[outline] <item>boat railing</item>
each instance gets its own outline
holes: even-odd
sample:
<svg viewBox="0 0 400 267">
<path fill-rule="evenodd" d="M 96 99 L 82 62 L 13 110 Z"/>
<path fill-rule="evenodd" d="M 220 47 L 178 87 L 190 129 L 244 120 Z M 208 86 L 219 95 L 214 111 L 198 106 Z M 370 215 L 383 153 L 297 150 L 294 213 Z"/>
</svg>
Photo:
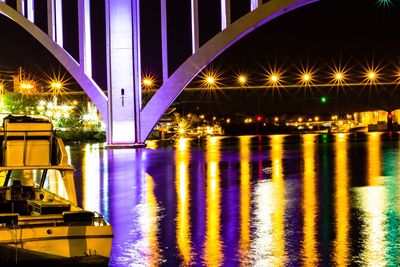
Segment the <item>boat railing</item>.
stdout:
<svg viewBox="0 0 400 267">
<path fill-rule="evenodd" d="M 96 212 L 86 211 L 75 211 L 63 212 L 62 214 L 58 214 L 43 216 L 21 216 L 17 213 L 6 213 L 0 214 L 0 228 L 29 228 L 43 226 L 102 226 L 107 224 L 102 215 Z"/>
</svg>

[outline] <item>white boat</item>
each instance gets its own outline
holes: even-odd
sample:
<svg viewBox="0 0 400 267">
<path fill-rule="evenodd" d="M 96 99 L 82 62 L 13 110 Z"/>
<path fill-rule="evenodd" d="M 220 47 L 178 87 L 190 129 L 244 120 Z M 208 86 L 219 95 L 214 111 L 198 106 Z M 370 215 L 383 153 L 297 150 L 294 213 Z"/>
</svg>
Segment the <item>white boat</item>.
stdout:
<svg viewBox="0 0 400 267">
<path fill-rule="evenodd" d="M 111 252 L 113 233 L 111 225 L 104 220 L 103 216 L 95 211 L 89 211 L 78 208 L 73 175 L 74 167 L 69 164 L 66 150 L 63 141 L 55 136 L 51 123 L 48 119 L 23 116 L 11 116 L 4 117 L 3 128 L 0 132 L 1 147 L 0 154 L 0 262 L 7 262 L 13 264 L 52 262 L 50 263 L 71 261 L 76 262 L 95 263 L 99 265 L 107 265 Z"/>
</svg>

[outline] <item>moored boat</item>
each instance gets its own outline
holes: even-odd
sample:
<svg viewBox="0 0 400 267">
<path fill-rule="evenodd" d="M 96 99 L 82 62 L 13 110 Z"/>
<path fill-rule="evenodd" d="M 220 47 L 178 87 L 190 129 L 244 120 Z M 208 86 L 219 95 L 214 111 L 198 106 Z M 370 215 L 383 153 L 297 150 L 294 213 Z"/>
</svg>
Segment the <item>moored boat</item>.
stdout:
<svg viewBox="0 0 400 267">
<path fill-rule="evenodd" d="M 78 208 L 74 180 L 74 167 L 68 163 L 68 156 L 63 141 L 54 134 L 53 127 L 48 119 L 23 116 L 15 116 L 9 115 L 3 119 L 3 128 L 0 133 L 0 262 L 17 263 L 54 262 L 81 261 L 98 265 L 107 265 L 111 251 L 113 233 L 111 225 L 97 211 L 89 211 Z"/>
</svg>

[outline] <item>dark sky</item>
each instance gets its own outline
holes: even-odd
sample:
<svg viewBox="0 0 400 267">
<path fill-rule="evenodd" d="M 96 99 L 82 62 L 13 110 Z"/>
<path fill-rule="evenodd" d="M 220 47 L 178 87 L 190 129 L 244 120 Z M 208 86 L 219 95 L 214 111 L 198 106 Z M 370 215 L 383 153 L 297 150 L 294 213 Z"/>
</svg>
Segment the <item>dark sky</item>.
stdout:
<svg viewBox="0 0 400 267">
<path fill-rule="evenodd" d="M 212 67 L 222 71 L 222 85 L 234 85 L 233 74 L 244 69 L 249 74 L 252 85 L 263 85 L 266 72 L 270 67 L 280 68 L 286 71 L 285 76 L 288 81 L 295 78 L 300 68 L 312 67 L 319 70 L 316 74 L 321 83 L 325 81 L 329 68 L 339 64 L 350 67 L 349 75 L 353 82 L 360 78 L 363 66 L 370 65 L 382 67 L 382 75 L 389 79 L 399 61 L 400 41 L 399 29 L 400 23 L 400 1 L 387 6 L 381 6 L 377 0 L 323 0 L 279 17 L 256 30 L 231 47 L 212 63 Z M 315 103 L 311 106 L 312 99 L 328 94 L 335 101 L 329 101 L 329 105 L 338 110 L 342 108 L 373 108 L 379 105 L 390 105 L 387 103 L 375 103 L 378 99 L 385 100 L 388 93 L 394 96 L 396 88 L 358 88 L 330 88 L 311 88 L 291 90 L 281 89 L 273 91 L 234 93 L 227 91 L 219 94 L 202 92 L 205 101 L 226 103 L 226 107 L 220 106 L 223 110 L 233 106 L 243 111 L 272 112 L 282 106 L 294 106 L 294 110 L 312 107 L 310 112 L 317 112 L 324 108 Z M 0 66 L 4 69 L 11 69 L 22 66 L 29 71 L 38 73 L 60 68 L 55 60 L 31 37 L 5 18 L 0 18 L 0 31 L 2 35 L 0 43 Z M 156 75 L 159 85 L 161 78 L 161 66 L 159 0 L 141 1 L 142 19 L 142 72 Z M 168 1 L 168 30 L 170 71 L 172 71 L 190 55 L 189 1 Z M 92 1 L 93 27 L 94 78 L 102 88 L 106 88 L 105 59 L 105 50 L 103 1 Z M 200 24 L 200 40 L 202 44 L 219 30 L 219 1 L 211 0 L 203 0 L 199 2 Z M 64 15 L 66 21 L 65 38 L 66 49 L 76 58 L 77 54 L 76 37 L 76 18 Z M 247 1 L 231 1 L 234 21 L 248 10 Z M 76 9 L 76 1 L 64 1 L 65 12 L 70 12 Z M 197 101 L 198 95 L 190 93 L 184 94 L 177 100 Z M 46 28 L 46 22 L 43 15 L 37 15 L 40 28 Z M 392 96 L 391 105 L 398 105 Z M 198 79 L 194 79 L 192 85 L 198 85 Z"/>
</svg>

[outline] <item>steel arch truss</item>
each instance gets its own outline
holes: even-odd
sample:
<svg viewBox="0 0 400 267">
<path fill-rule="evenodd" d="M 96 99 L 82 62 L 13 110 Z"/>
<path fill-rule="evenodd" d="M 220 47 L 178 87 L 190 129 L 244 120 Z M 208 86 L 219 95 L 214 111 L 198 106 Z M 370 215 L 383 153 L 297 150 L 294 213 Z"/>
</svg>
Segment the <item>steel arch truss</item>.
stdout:
<svg viewBox="0 0 400 267">
<path fill-rule="evenodd" d="M 178 96 L 182 91 L 195 77 L 200 71 L 210 63 L 219 55 L 228 48 L 243 37 L 257 28 L 274 19 L 290 11 L 319 0 L 272 0 L 262 5 L 244 16 L 228 26 L 216 35 L 200 48 L 181 65 L 165 82 L 147 104 L 141 112 L 141 134 L 142 138 L 146 138 L 166 110 Z"/>
<path fill-rule="evenodd" d="M 67 70 L 82 88 L 93 102 L 99 111 L 105 123 L 108 121 L 107 106 L 108 98 L 101 90 L 97 84 L 89 77 L 85 74 L 83 68 L 69 54 L 38 27 L 11 7 L 0 1 L 0 13 L 15 22 L 30 34 L 46 48 Z"/>
</svg>

